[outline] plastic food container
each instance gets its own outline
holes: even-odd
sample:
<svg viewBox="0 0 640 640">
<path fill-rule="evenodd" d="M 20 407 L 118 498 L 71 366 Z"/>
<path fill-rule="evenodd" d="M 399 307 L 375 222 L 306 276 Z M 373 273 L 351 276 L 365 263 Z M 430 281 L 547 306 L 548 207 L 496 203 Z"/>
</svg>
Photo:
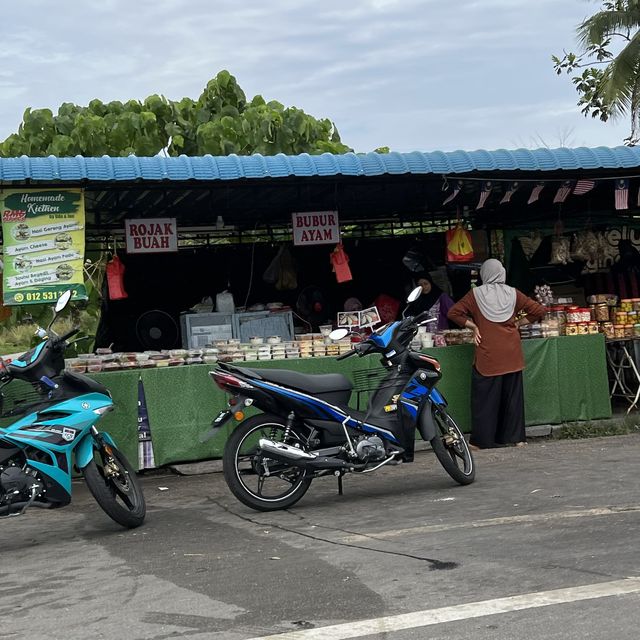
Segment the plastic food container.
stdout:
<svg viewBox="0 0 640 640">
<path fill-rule="evenodd" d="M 213 364 L 217 362 L 218 361 L 218 357 L 214 355 L 206 355 L 202 357 L 205 364 Z"/>
<path fill-rule="evenodd" d="M 76 373 L 85 373 L 87 369 L 86 360 L 78 358 L 76 359 L 69 359 L 65 360 L 65 368 L 69 371 Z"/>
<path fill-rule="evenodd" d="M 188 357 L 186 360 L 186 364 L 201 364 L 204 362 L 203 361 L 202 357 Z"/>
<path fill-rule="evenodd" d="M 264 343 L 264 338 L 260 336 L 252 336 L 254 337 L 250 337 L 250 344 L 253 345 L 260 345 Z"/>
</svg>

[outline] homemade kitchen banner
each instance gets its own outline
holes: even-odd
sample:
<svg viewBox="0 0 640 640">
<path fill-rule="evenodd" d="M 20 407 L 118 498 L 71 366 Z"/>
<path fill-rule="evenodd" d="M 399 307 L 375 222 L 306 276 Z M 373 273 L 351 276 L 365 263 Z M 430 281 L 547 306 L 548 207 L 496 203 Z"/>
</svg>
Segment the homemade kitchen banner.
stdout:
<svg viewBox="0 0 640 640">
<path fill-rule="evenodd" d="M 4 305 L 22 305 L 55 302 L 64 291 L 72 290 L 72 299 L 87 299 L 83 269 L 85 241 L 85 219 L 84 196 L 82 189 L 65 189 L 11 190 L 0 191 L 4 252 L 3 297 Z"/>
<path fill-rule="evenodd" d="M 338 211 L 324 211 L 320 212 L 298 213 L 292 213 L 293 239 L 294 245 L 310 245 L 331 244 L 335 245 L 340 243 L 340 232 L 338 215 Z"/>
</svg>

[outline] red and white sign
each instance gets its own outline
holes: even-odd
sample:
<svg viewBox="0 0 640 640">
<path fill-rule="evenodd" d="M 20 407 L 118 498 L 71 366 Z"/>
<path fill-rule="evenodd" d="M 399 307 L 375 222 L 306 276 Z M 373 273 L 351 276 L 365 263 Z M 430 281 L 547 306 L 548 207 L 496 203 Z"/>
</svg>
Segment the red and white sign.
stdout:
<svg viewBox="0 0 640 640">
<path fill-rule="evenodd" d="M 139 219 L 125 220 L 126 253 L 147 253 L 174 252 L 178 251 L 176 218 L 158 218 L 156 219 Z"/>
<path fill-rule="evenodd" d="M 321 212 L 292 213 L 293 237 L 294 245 L 305 245 L 338 244 L 340 241 L 340 232 L 338 215 L 337 211 L 325 211 Z"/>
</svg>

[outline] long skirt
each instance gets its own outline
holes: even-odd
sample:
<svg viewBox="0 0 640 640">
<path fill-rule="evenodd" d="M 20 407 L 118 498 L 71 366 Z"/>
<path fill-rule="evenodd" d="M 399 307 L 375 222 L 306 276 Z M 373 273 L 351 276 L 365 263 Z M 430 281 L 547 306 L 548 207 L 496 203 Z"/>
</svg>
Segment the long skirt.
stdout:
<svg viewBox="0 0 640 640">
<path fill-rule="evenodd" d="M 524 411 L 523 377 L 521 371 L 497 376 L 483 376 L 474 367 L 472 375 L 472 434 L 470 439 L 471 443 L 481 448 L 491 448 L 512 443 L 522 442 L 526 441 Z"/>
</svg>

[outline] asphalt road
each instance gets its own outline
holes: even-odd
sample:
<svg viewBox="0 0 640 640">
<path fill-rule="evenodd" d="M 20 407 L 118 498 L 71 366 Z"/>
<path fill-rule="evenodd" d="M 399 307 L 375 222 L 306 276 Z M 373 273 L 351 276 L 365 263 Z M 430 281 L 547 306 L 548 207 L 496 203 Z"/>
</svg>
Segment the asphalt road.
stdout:
<svg viewBox="0 0 640 640">
<path fill-rule="evenodd" d="M 640 435 L 578 441 L 534 442 L 527 447 L 477 453 L 477 482 L 461 488 L 448 479 L 431 452 L 418 452 L 415 463 L 387 469 L 372 475 L 345 478 L 345 496 L 338 497 L 334 478 L 317 480 L 303 500 L 290 511 L 265 514 L 251 511 L 230 496 L 220 472 L 194 476 L 154 475 L 143 478 L 148 504 L 148 521 L 133 532 L 121 529 L 101 512 L 80 481 L 74 484 L 74 504 L 58 512 L 32 511 L 22 517 L 0 521 L 0 638 L 163 640 L 167 638 L 244 640 L 282 634 L 282 640 L 334 640 L 349 638 L 401 640 L 431 638 L 488 640 L 550 638 L 636 640 L 640 626 L 640 487 L 638 481 Z"/>
</svg>

